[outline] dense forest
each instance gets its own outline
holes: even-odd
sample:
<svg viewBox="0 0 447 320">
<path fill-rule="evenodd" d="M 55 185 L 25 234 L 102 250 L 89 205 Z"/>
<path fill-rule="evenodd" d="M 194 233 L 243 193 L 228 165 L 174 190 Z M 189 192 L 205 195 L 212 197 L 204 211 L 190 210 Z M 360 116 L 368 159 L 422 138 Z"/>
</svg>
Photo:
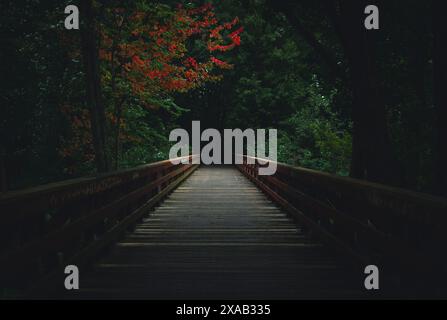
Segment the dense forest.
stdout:
<svg viewBox="0 0 447 320">
<path fill-rule="evenodd" d="M 192 120 L 200 120 L 204 128 L 278 128 L 278 157 L 281 162 L 430 193 L 447 195 L 447 100 L 443 87 L 446 83 L 446 29 L 442 21 L 444 1 L 392 0 L 372 1 L 380 10 L 380 29 L 367 31 L 364 26 L 366 1 L 336 0 L 321 1 L 247 0 L 172 1 L 130 0 L 126 1 L 98 0 L 62 1 L 23 0 L 0 2 L 2 44 L 0 53 L 1 71 L 0 169 L 2 190 L 12 190 L 65 179 L 127 168 L 168 158 L 170 145 L 168 132 L 177 127 L 189 128 Z M 68 4 L 78 5 L 80 12 L 80 30 L 65 30 L 65 8 Z"/>
</svg>

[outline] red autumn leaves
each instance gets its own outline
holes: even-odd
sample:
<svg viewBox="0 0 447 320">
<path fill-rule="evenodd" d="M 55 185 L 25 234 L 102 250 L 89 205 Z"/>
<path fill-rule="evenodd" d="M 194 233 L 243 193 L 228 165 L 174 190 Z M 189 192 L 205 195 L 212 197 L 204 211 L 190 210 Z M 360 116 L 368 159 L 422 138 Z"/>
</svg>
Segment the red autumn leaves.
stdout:
<svg viewBox="0 0 447 320">
<path fill-rule="evenodd" d="M 205 82 L 221 80 L 221 75 L 214 73 L 213 69 L 231 69 L 233 66 L 215 55 L 222 54 L 233 49 L 241 44 L 240 36 L 243 31 L 243 27 L 233 30 L 239 22 L 238 17 L 227 23 L 219 24 L 212 5 L 208 4 L 195 8 L 186 8 L 179 6 L 175 9 L 171 17 L 162 23 L 157 22 L 152 25 L 142 23 L 147 17 L 138 11 L 132 18 L 136 26 L 132 33 L 134 40 L 123 47 L 123 53 L 131 58 L 131 63 L 125 65 L 134 92 L 139 93 L 143 91 L 170 92 L 184 92 L 202 85 Z M 195 52 L 197 56 L 193 56 L 190 52 Z"/>
<path fill-rule="evenodd" d="M 233 65 L 227 62 L 230 51 L 241 45 L 241 35 L 243 28 L 238 25 L 240 21 L 236 18 L 229 22 L 221 23 L 217 17 L 213 6 L 209 4 L 194 8 L 180 6 L 173 8 L 155 3 L 150 4 L 147 11 L 138 11 L 125 7 L 106 7 L 106 18 L 98 19 L 100 42 L 99 55 L 101 62 L 101 77 L 104 94 L 107 100 L 106 120 L 113 128 L 120 128 L 119 140 L 136 143 L 135 138 L 126 131 L 128 120 L 124 113 L 118 118 L 114 101 L 124 101 L 120 108 L 125 109 L 129 101 L 150 110 L 158 109 L 162 105 L 156 102 L 170 98 L 172 93 L 185 92 L 200 87 L 207 82 L 215 82 L 222 79 L 222 70 L 233 68 Z M 93 161 L 93 151 L 88 112 L 83 110 L 77 111 L 72 107 L 63 110 L 72 124 L 73 136 L 70 142 L 65 143 L 60 155 L 68 160 L 80 157 L 87 163 Z M 80 53 L 76 51 L 78 59 Z M 71 167 L 70 172 L 76 170 Z"/>
<path fill-rule="evenodd" d="M 223 45 L 219 43 L 224 39 L 220 32 L 226 30 L 230 30 L 240 21 L 236 17 L 232 22 L 228 23 L 218 26 L 212 30 L 211 29 L 210 38 L 211 40 L 215 39 L 218 41 L 210 41 L 208 45 L 209 52 L 218 51 L 228 51 L 241 44 L 241 40 L 240 35 L 243 31 L 243 27 L 241 27 L 235 31 L 231 32 L 228 37 L 232 41 L 228 44 Z"/>
</svg>

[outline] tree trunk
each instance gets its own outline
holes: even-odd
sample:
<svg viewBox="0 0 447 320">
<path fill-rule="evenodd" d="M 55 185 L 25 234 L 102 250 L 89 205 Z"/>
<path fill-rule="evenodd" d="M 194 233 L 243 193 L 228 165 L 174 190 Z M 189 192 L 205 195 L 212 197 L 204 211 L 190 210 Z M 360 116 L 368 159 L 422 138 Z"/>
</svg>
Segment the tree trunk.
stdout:
<svg viewBox="0 0 447 320">
<path fill-rule="evenodd" d="M 6 192 L 8 189 L 7 177 L 6 172 L 6 162 L 5 158 L 6 158 L 5 154 L 2 152 L 0 152 L 0 191 L 2 192 Z"/>
<path fill-rule="evenodd" d="M 353 137 L 351 171 L 352 177 L 390 184 L 399 184 L 401 174 L 398 174 L 397 166 L 392 154 L 391 143 L 389 138 L 385 105 L 379 86 L 377 71 L 372 51 L 373 47 L 370 43 L 375 32 L 381 31 L 367 31 L 364 26 L 365 15 L 364 10 L 368 3 L 363 0 L 334 0 L 324 2 L 323 7 L 334 27 L 335 32 L 339 35 L 343 49 L 348 61 L 350 79 L 353 97 L 352 117 L 353 121 Z M 285 1 L 269 1 L 268 3 L 278 10 L 282 10 L 289 19 L 291 24 L 302 37 L 323 59 L 331 69 L 333 74 L 340 78 L 345 80 L 344 73 L 330 54 L 315 38 L 312 33 L 305 30 L 296 16 L 292 7 Z"/>
<path fill-rule="evenodd" d="M 365 1 L 348 1 L 340 1 L 340 28 L 343 47 L 349 64 L 353 95 L 353 109 L 352 113 L 353 123 L 353 138 L 351 170 L 351 176 L 372 181 L 391 184 L 398 184 L 397 167 L 392 154 L 391 144 L 388 131 L 385 106 L 377 78 L 377 69 L 373 56 L 373 46 L 371 45 L 373 33 L 378 31 L 367 31 L 364 26 L 364 9 L 367 5 Z"/>
<path fill-rule="evenodd" d="M 107 160 L 105 132 L 106 123 L 105 110 L 102 98 L 100 73 L 99 68 L 99 59 L 96 27 L 94 19 L 92 0 L 81 0 L 80 16 L 84 19 L 84 24 L 81 31 L 82 52 L 86 78 L 86 101 L 90 110 L 91 126 L 93 142 L 94 147 L 96 164 L 98 172 L 105 172 L 109 170 L 109 166 Z"/>
<path fill-rule="evenodd" d="M 424 127 L 430 120 L 429 116 L 431 113 L 426 91 L 426 74 L 429 58 L 428 46 L 422 45 L 413 50 L 409 58 L 409 63 L 412 67 L 407 74 L 414 96 L 407 102 L 414 101 L 414 105 L 410 104 L 411 108 L 406 110 L 406 115 L 403 114 L 403 121 L 402 126 L 406 128 L 405 139 L 403 143 L 406 153 L 404 160 L 405 164 L 403 165 L 405 177 L 405 185 L 415 190 L 421 189 L 421 178 L 424 178 L 424 158 L 426 153 L 424 148 L 427 146 L 427 136 Z M 425 40 L 423 36 L 415 35 L 415 39 L 420 41 L 421 44 Z M 430 30 L 424 30 L 426 34 Z"/>
<path fill-rule="evenodd" d="M 447 51 L 446 47 L 447 33 L 447 29 L 444 24 L 444 13 L 447 6 L 443 1 L 433 1 L 433 23 L 434 45 L 433 51 L 434 84 L 434 102 L 436 109 L 437 129 L 436 152 L 435 151 L 436 193 L 447 196 L 447 98 L 444 87 L 447 82 Z"/>
<path fill-rule="evenodd" d="M 120 145 L 121 125 L 120 127 L 121 122 L 123 109 L 123 105 L 126 99 L 126 97 L 122 97 L 119 99 L 116 97 L 114 100 L 115 110 L 116 126 L 115 124 L 114 151 L 114 165 L 113 169 L 118 171 L 119 165 L 120 149 Z"/>
</svg>

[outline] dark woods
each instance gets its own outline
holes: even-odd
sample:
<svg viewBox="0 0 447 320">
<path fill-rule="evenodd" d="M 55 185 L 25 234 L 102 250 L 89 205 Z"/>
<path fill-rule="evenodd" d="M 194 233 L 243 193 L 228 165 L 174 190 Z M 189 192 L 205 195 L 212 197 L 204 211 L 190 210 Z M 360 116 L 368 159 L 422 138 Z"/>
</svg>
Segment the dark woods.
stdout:
<svg viewBox="0 0 447 320">
<path fill-rule="evenodd" d="M 170 145 L 168 138 L 171 128 L 190 126 L 191 120 L 202 120 L 202 126 L 218 128 L 278 128 L 279 161 L 329 172 L 436 194 L 447 195 L 447 110 L 444 86 L 446 82 L 446 29 L 442 20 L 444 1 L 372 1 L 380 10 L 380 30 L 367 31 L 364 27 L 366 1 L 332 0 L 325 1 L 237 0 L 209 1 L 193 1 L 194 5 L 179 1 L 48 1 L 26 0 L 18 2 L 3 1 L 1 5 L 2 63 L 1 97 L 2 103 L 0 166 L 2 190 L 14 189 L 72 177 L 119 169 L 167 158 Z M 69 4 L 79 5 L 82 30 L 64 30 L 64 7 Z"/>
<path fill-rule="evenodd" d="M 446 12 L 446 2 L 438 1 L 432 6 L 433 14 L 433 35 L 434 39 L 433 56 L 434 91 L 434 103 L 436 111 L 436 121 L 435 125 L 437 138 L 434 150 L 435 158 L 435 192 L 447 196 L 447 127 L 446 123 L 447 119 L 447 97 L 444 87 L 447 82 L 447 47 L 446 43 L 447 39 L 447 30 L 442 12 Z"/>
<path fill-rule="evenodd" d="M 82 0 L 80 10 L 83 14 L 84 20 L 84 25 L 81 31 L 81 46 L 85 77 L 86 93 L 86 103 L 90 110 L 91 128 L 91 132 L 94 149 L 97 172 L 107 172 L 109 169 L 109 162 L 107 158 L 106 147 L 106 134 L 105 129 L 106 121 L 104 101 L 102 95 L 101 85 L 98 36 L 96 33 L 97 28 L 92 0 Z"/>
<path fill-rule="evenodd" d="M 437 192 L 445 194 L 446 183 L 445 174 L 445 144 L 446 135 L 443 123 L 445 106 L 441 93 L 436 91 L 442 84 L 446 71 L 441 58 L 443 49 L 442 39 L 447 39 L 440 19 L 443 5 L 438 0 L 430 4 L 423 4 L 415 2 L 407 3 L 403 6 L 394 1 L 376 1 L 382 13 L 381 31 L 367 31 L 362 24 L 364 17 L 362 9 L 370 2 L 364 1 L 325 1 L 319 6 L 325 21 L 338 37 L 341 53 L 345 58 L 344 69 L 340 68 L 340 61 L 336 56 L 337 52 L 331 52 L 314 35 L 310 29 L 306 29 L 300 20 L 306 19 L 298 13 L 303 12 L 299 6 L 287 4 L 281 8 L 291 22 L 294 21 L 298 33 L 315 51 L 323 63 L 334 70 L 334 76 L 345 82 L 352 96 L 352 151 L 350 175 L 357 178 L 414 188 L 423 180 L 430 179 L 428 166 L 433 168 L 432 185 L 437 187 Z M 435 126 L 433 131 L 429 133 L 423 131 L 430 122 Z M 401 93 L 399 105 L 393 105 L 392 100 Z M 399 132 L 399 136 L 390 136 L 396 128 Z M 432 82 L 435 90 L 434 101 L 429 100 L 433 94 Z M 425 177 L 420 176 L 421 170 L 425 172 Z M 397 75 L 390 74 L 390 70 L 394 70 Z M 404 73 L 411 77 L 405 80 Z M 425 136 L 426 140 L 421 140 L 421 134 Z M 406 92 L 401 89 L 408 85 Z M 433 19 L 433 28 L 429 23 Z M 399 119 L 393 119 L 397 114 Z"/>
</svg>

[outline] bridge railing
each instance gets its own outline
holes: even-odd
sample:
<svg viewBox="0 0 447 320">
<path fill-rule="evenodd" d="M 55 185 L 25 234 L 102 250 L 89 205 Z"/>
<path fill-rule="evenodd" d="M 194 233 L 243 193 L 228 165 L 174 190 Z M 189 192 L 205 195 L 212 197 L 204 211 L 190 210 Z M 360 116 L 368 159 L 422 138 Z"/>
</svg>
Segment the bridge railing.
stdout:
<svg viewBox="0 0 447 320">
<path fill-rule="evenodd" d="M 447 199 L 355 179 L 338 176 L 313 170 L 277 163 L 277 172 L 271 176 L 261 176 L 258 172 L 260 159 L 244 156 L 242 165 L 238 165 L 240 170 L 296 218 L 324 241 L 339 250 L 349 254 L 363 264 L 372 264 L 392 266 L 397 273 L 403 274 L 403 270 L 415 270 L 433 272 L 433 268 L 444 273 L 447 267 L 445 249 L 447 242 Z M 247 163 L 249 158 L 254 164 Z"/>
<path fill-rule="evenodd" d="M 186 164 L 173 165 L 171 161 L 167 160 L 126 170 L 93 177 L 75 179 L 24 190 L 2 194 L 0 200 L 0 284 L 4 295 L 24 294 L 24 290 L 37 290 L 49 281 L 54 281 L 64 275 L 63 268 L 70 264 L 82 265 L 94 257 L 97 253 L 115 240 L 136 222 L 193 171 L 198 165 Z M 191 160 L 193 156 L 181 158 Z"/>
</svg>

